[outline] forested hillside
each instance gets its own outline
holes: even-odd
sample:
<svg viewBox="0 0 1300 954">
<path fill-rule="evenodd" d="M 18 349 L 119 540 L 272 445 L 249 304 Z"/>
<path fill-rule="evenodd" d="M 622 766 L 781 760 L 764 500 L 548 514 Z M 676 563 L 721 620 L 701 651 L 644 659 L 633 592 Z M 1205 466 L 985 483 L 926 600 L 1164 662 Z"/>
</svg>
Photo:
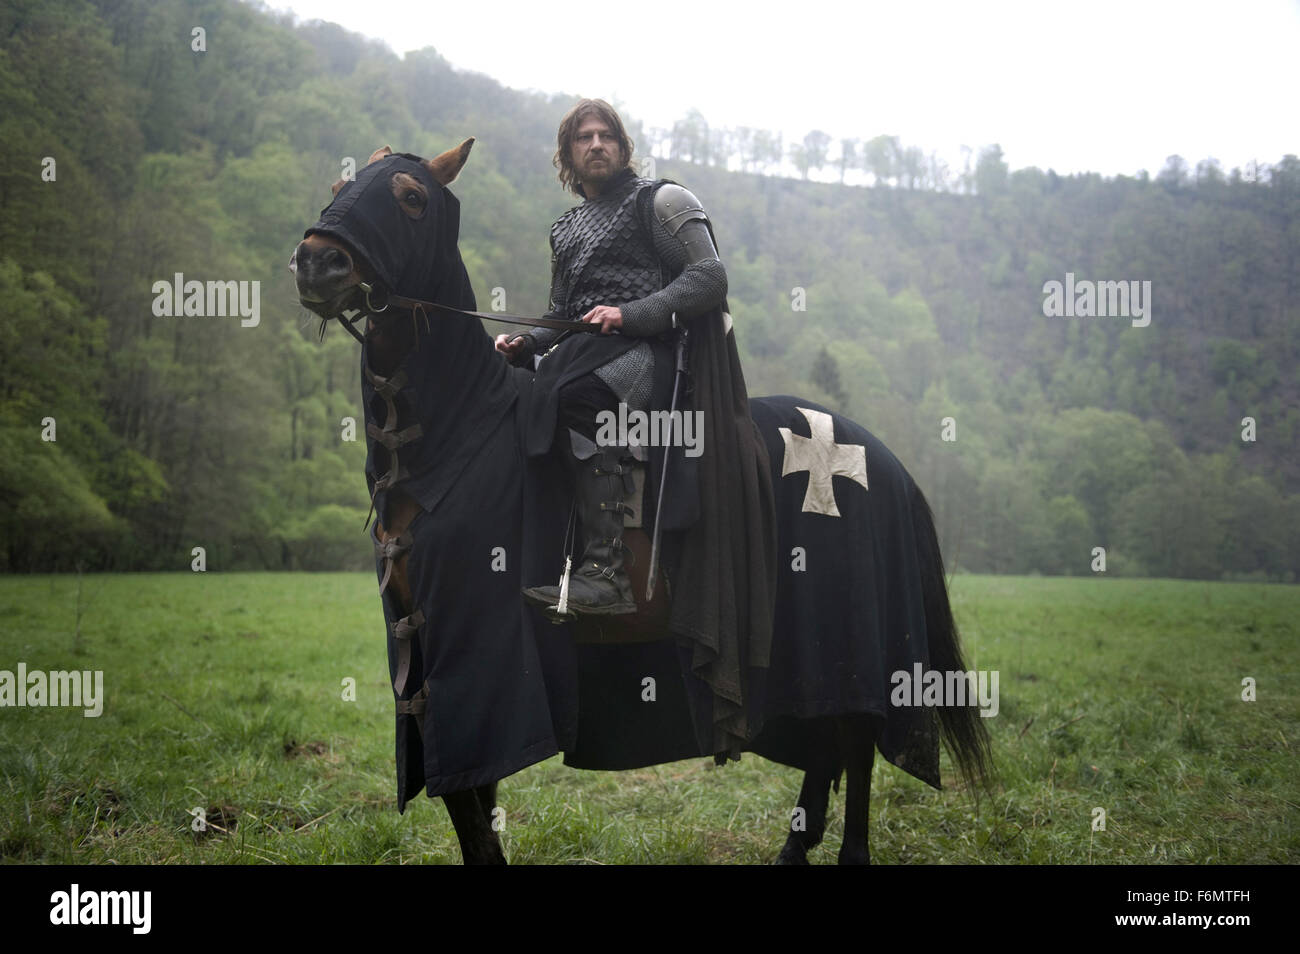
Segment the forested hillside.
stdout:
<svg viewBox="0 0 1300 954">
<path fill-rule="evenodd" d="M 523 93 L 455 68 L 430 49 L 404 57 L 329 24 L 299 24 L 235 2 L 153 3 L 142 0 L 5 0 L 0 18 L 0 570 L 183 568 L 203 545 L 209 568 L 368 568 L 363 440 L 344 440 L 343 418 L 361 418 L 356 343 L 336 328 L 317 342 L 315 321 L 298 304 L 286 261 L 351 156 L 359 165 L 379 144 L 431 156 L 472 134 L 479 141 L 454 191 L 462 201 L 461 248 L 482 308 L 502 289 L 506 311 L 540 315 L 547 301 L 549 224 L 570 205 L 550 166 L 557 123 L 576 96 Z M 1265 169 L 1226 173 L 1203 161 L 1192 175 L 1176 157 L 1154 177 L 1061 176 L 1032 168 L 1011 173 L 995 146 L 954 179 L 874 129 L 842 153 L 844 182 L 818 182 L 808 172 L 836 164 L 815 134 L 787 152 L 802 178 L 782 178 L 771 135 L 750 130 L 712 139 L 693 114 L 675 130 L 646 130 L 625 113 L 639 146 L 657 151 L 656 172 L 687 184 L 708 206 L 729 273 L 731 304 L 751 394 L 794 393 L 839 409 L 881 436 L 916 477 L 934 505 L 950 564 L 988 572 L 1088 573 L 1101 546 L 1109 574 L 1293 580 L 1300 557 L 1300 159 L 1287 155 Z M 1047 317 L 1043 284 L 1077 280 L 1150 282 L 1149 324 L 1125 317 Z M 183 279 L 261 282 L 258 319 L 157 315 L 154 284 Z"/>
</svg>

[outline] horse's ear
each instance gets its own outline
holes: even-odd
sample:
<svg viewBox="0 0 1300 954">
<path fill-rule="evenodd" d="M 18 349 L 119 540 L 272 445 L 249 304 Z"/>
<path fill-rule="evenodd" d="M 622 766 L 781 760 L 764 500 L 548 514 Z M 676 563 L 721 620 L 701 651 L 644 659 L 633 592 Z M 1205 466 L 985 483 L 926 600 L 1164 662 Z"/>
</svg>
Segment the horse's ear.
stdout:
<svg viewBox="0 0 1300 954">
<path fill-rule="evenodd" d="M 475 141 L 474 137 L 470 137 L 460 144 L 432 159 L 424 161 L 426 166 L 434 179 L 445 186 L 455 180 L 466 162 L 472 147 Z"/>
<path fill-rule="evenodd" d="M 390 146 L 384 145 L 371 154 L 367 162 L 368 165 L 393 154 Z"/>
</svg>

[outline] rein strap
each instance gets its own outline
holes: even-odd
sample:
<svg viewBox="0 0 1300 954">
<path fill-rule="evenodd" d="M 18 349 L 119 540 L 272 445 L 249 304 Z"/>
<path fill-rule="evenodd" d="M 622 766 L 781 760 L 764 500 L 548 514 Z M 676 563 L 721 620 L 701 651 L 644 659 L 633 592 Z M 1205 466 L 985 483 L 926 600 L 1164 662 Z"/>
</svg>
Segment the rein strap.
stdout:
<svg viewBox="0 0 1300 954">
<path fill-rule="evenodd" d="M 367 316 L 379 316 L 393 307 L 410 312 L 433 310 L 505 323 L 556 329 L 572 333 L 595 333 L 600 331 L 601 324 L 554 319 L 525 317 L 499 313 L 487 313 L 460 309 L 450 306 L 393 294 L 389 294 L 382 307 L 376 308 L 370 299 L 374 289 L 369 283 L 362 282 L 355 286 L 365 293 L 365 307 L 360 309 L 357 315 L 349 319 L 339 314 L 337 318 L 353 337 L 364 344 L 364 336 L 355 328 L 354 323 Z"/>
</svg>

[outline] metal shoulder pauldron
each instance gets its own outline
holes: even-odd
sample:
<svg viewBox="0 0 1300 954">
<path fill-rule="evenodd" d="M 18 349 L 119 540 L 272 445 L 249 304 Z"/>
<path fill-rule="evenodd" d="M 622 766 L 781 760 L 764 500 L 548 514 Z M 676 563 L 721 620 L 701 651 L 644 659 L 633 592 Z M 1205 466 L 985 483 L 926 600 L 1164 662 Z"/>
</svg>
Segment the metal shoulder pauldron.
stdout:
<svg viewBox="0 0 1300 954">
<path fill-rule="evenodd" d="M 654 211 L 657 218 L 668 233 L 679 240 L 687 250 L 687 264 L 719 259 L 710 233 L 708 219 L 701 204 L 694 194 L 678 184 L 669 182 L 656 189 L 654 200 Z"/>
</svg>

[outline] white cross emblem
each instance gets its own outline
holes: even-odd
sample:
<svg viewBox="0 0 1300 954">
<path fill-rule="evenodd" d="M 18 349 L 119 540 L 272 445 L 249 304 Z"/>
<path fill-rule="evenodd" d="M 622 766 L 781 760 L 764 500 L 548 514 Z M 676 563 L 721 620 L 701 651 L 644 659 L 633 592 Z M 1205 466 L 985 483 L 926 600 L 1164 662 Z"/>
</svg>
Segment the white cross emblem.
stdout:
<svg viewBox="0 0 1300 954">
<path fill-rule="evenodd" d="M 839 445 L 834 442 L 833 417 L 823 412 L 797 407 L 809 422 L 811 437 L 806 438 L 785 427 L 778 428 L 785 444 L 783 459 L 782 476 L 803 471 L 809 471 L 809 482 L 802 506 L 802 511 L 838 517 L 840 513 L 835 502 L 832 477 L 836 475 L 847 477 L 868 490 L 864 445 Z"/>
</svg>

